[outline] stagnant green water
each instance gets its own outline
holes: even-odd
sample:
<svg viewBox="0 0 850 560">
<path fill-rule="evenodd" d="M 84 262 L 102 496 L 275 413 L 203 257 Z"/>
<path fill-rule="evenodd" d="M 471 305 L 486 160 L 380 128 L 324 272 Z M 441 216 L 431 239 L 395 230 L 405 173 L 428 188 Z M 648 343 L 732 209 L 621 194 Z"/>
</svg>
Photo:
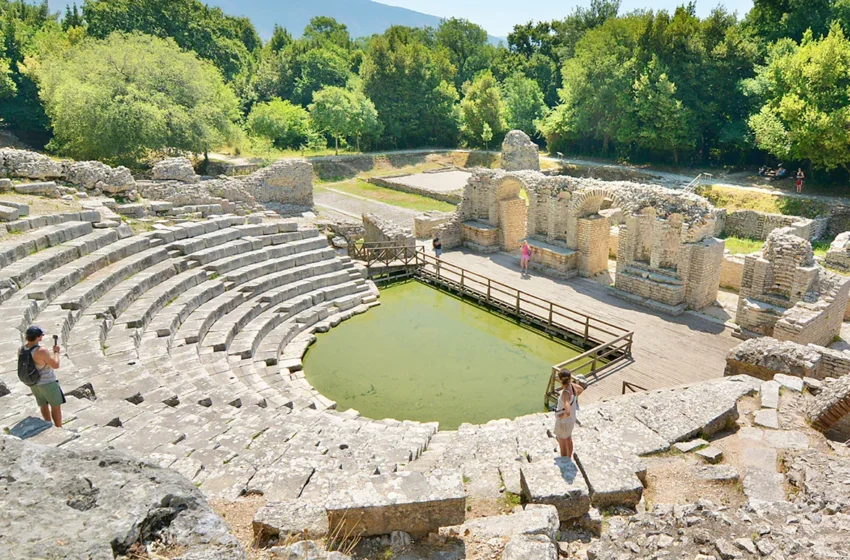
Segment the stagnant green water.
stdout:
<svg viewBox="0 0 850 560">
<path fill-rule="evenodd" d="M 338 410 L 353 408 L 368 417 L 440 422 L 443 429 L 454 429 L 464 422 L 480 423 L 499 418 L 510 418 L 543 410 L 543 398 L 552 365 L 566 360 L 580 353 L 578 349 L 524 327 L 416 281 L 386 287 L 381 294 L 382 305 L 352 319 L 318 338 L 305 357 L 304 370 L 309 382 L 324 395 L 338 402 Z"/>
</svg>

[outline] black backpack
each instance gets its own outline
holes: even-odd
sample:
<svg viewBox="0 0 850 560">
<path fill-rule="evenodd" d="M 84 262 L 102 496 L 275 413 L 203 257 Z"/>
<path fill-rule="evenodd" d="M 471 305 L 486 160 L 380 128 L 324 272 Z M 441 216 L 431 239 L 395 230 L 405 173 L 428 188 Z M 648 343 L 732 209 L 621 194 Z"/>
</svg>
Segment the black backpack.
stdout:
<svg viewBox="0 0 850 560">
<path fill-rule="evenodd" d="M 38 384 L 41 377 L 41 373 L 37 367 L 31 353 L 39 346 L 35 345 L 28 349 L 24 346 L 19 352 L 18 361 L 18 376 L 21 382 L 30 387 Z"/>
</svg>

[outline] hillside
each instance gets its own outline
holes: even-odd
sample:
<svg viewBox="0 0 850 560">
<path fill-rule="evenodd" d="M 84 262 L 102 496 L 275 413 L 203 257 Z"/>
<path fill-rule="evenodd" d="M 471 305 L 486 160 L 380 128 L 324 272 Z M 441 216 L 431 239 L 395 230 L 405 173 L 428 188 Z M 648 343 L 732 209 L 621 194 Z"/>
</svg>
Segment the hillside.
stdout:
<svg viewBox="0 0 850 560">
<path fill-rule="evenodd" d="M 437 27 L 440 23 L 441 17 L 398 7 L 385 5 L 371 0 L 312 0 L 308 2 L 290 0 L 282 3 L 274 0 L 203 0 L 206 4 L 218 6 L 228 14 L 246 16 L 252 21 L 263 38 L 268 39 L 271 35 L 275 24 L 281 25 L 298 38 L 312 17 L 323 15 L 333 17 L 347 26 L 352 37 L 369 36 L 376 33 L 381 33 L 391 25 L 401 25 L 415 27 Z M 71 4 L 74 0 L 49 0 L 51 10 L 64 10 L 66 4 Z M 490 36 L 490 41 L 495 44 L 504 39 Z M 77 4 L 82 5 L 81 1 L 77 0 Z"/>
</svg>

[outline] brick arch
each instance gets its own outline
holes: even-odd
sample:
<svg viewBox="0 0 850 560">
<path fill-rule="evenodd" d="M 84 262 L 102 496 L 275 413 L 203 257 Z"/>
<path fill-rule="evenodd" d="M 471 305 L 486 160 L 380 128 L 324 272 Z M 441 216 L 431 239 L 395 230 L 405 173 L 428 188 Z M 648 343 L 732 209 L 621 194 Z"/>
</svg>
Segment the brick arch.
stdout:
<svg viewBox="0 0 850 560">
<path fill-rule="evenodd" d="M 520 178 L 513 176 L 506 176 L 499 180 L 496 185 L 496 200 L 500 201 L 513 199 L 519 197 L 520 190 L 525 189 L 528 193 L 529 191 L 528 185 Z"/>
<path fill-rule="evenodd" d="M 603 203 L 607 199 L 611 199 L 613 203 L 612 207 L 623 207 L 623 202 L 615 190 L 607 187 L 597 187 L 595 186 L 582 189 L 573 193 L 568 208 L 569 212 L 578 217 L 590 215 L 598 213 L 602 208 Z"/>
</svg>

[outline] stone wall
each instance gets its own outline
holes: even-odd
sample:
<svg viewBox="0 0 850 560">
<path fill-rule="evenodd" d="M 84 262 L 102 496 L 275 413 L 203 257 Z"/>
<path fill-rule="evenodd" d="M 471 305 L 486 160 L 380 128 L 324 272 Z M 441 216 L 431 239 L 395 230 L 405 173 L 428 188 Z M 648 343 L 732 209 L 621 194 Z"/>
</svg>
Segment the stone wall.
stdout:
<svg viewBox="0 0 850 560">
<path fill-rule="evenodd" d="M 850 271 L 850 230 L 839 234 L 831 244 L 830 248 L 824 260 L 825 264 L 829 267 L 845 271 Z"/>
<path fill-rule="evenodd" d="M 461 200 L 461 195 L 455 192 L 443 192 L 405 184 L 400 182 L 392 181 L 392 177 L 373 177 L 366 179 L 368 183 L 393 190 L 426 197 L 437 200 L 453 204 L 458 204 Z"/>
<path fill-rule="evenodd" d="M 850 352 L 839 351 L 812 344 L 804 345 L 789 341 L 783 341 L 769 337 L 746 340 L 728 352 L 725 376 L 730 376 L 746 374 L 760 379 L 771 380 L 777 374 L 811 378 L 819 380 L 842 377 L 850 373 Z"/>
<path fill-rule="evenodd" d="M 252 194 L 258 202 L 265 203 L 272 202 L 298 206 L 313 207 L 313 176 L 312 165 L 304 159 L 282 159 L 250 175 L 243 180 L 246 190 Z"/>
<path fill-rule="evenodd" d="M 383 219 L 379 216 L 375 214 L 364 214 L 362 218 L 364 230 L 364 241 L 368 243 L 382 243 L 388 246 L 401 247 L 415 247 L 415 239 L 409 229 L 399 227 L 394 223 Z"/>
<path fill-rule="evenodd" d="M 762 253 L 746 255 L 738 306 L 735 322 L 739 325 L 744 335 L 751 333 L 764 335 L 805 344 L 812 343 L 827 347 L 839 333 L 848 302 L 850 290 L 850 278 L 840 276 L 827 270 L 815 263 L 810 243 L 792 233 L 790 227 L 772 231 Z"/>
<path fill-rule="evenodd" d="M 745 259 L 745 255 L 739 254 L 730 254 L 726 253 L 723 258 L 721 270 L 720 286 L 724 288 L 740 291 L 743 274 Z"/>
<path fill-rule="evenodd" d="M 415 217 L 414 220 L 414 236 L 419 239 L 426 238 L 431 238 L 437 230 L 446 226 L 452 219 L 453 213 L 430 211 Z"/>
<path fill-rule="evenodd" d="M 751 210 L 741 210 L 728 213 L 726 219 L 724 232 L 727 236 L 731 236 L 761 240 L 765 240 L 773 230 L 780 228 L 790 228 L 793 234 L 810 241 L 818 238 L 824 233 L 825 223 L 801 217 L 767 213 Z"/>
</svg>

